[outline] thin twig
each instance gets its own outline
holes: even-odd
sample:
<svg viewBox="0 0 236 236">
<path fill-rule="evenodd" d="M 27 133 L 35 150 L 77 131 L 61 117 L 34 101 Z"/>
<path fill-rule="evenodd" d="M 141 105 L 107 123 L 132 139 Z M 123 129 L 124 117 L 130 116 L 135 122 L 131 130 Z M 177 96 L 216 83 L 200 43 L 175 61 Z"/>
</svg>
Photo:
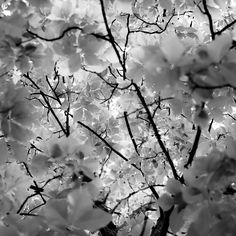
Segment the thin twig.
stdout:
<svg viewBox="0 0 236 236">
<path fill-rule="evenodd" d="M 192 164 L 193 160 L 197 150 L 201 134 L 201 129 L 199 125 L 197 128 L 197 130 L 194 142 L 191 150 L 189 154 L 189 157 L 187 163 L 183 166 L 186 168 Z"/>
<path fill-rule="evenodd" d="M 27 32 L 35 38 L 36 38 L 40 39 L 44 41 L 51 42 L 59 40 L 63 38 L 66 34 L 67 33 L 73 30 L 81 30 L 79 31 L 83 32 L 83 28 L 82 28 L 78 26 L 73 26 L 66 28 L 59 36 L 52 38 L 46 38 L 39 35 L 35 33 L 28 29 L 27 28 Z M 106 36 L 101 34 L 93 33 L 89 33 L 89 35 L 91 35 L 97 38 L 102 39 L 106 41 L 108 40 Z"/>
<path fill-rule="evenodd" d="M 162 140 L 156 125 L 154 121 L 151 113 L 149 109 L 143 96 L 142 95 L 140 90 L 137 84 L 133 82 L 134 83 L 132 83 L 136 90 L 138 96 L 147 114 L 148 118 L 149 121 L 153 129 L 154 133 L 155 136 L 162 150 L 165 155 L 170 166 L 174 177 L 175 179 L 179 180 L 180 178 L 178 175 L 173 162 L 168 151 L 165 146 Z"/>
<path fill-rule="evenodd" d="M 119 52 L 116 46 L 115 40 L 113 36 L 109 26 L 108 23 L 106 15 L 105 8 L 103 0 L 100 0 L 101 9 L 104 22 L 107 32 L 109 40 L 109 41 L 111 44 L 115 52 L 119 62 L 123 69 L 123 63 Z"/>
<path fill-rule="evenodd" d="M 225 26 L 220 30 L 216 32 L 215 31 L 215 35 L 220 35 L 221 34 L 229 28 L 233 26 L 236 22 L 236 19 L 234 20 L 230 23 Z"/>
<path fill-rule="evenodd" d="M 132 131 L 128 120 L 128 116 L 126 111 L 125 110 L 124 115 L 125 121 L 128 132 L 134 147 L 137 154 L 139 155 L 139 153 L 137 145 L 132 133 Z"/>
<path fill-rule="evenodd" d="M 202 0 L 203 7 L 204 9 L 204 13 L 207 17 L 209 22 L 209 26 L 212 39 L 213 40 L 215 40 L 215 35 L 216 35 L 214 31 L 213 20 L 208 8 L 206 0 Z"/>
<path fill-rule="evenodd" d="M 76 122 L 91 132 L 103 142 L 108 148 L 115 153 L 125 161 L 128 162 L 129 160 L 122 154 L 114 148 L 102 137 L 96 132 L 88 126 L 83 123 L 79 121 Z M 158 199 L 159 197 L 159 196 L 155 189 L 151 184 L 150 186 L 147 182 L 148 187 L 151 191 L 155 198 Z M 131 166 L 132 166 L 139 171 L 140 171 L 140 172 L 146 181 L 145 176 L 141 168 L 140 168 L 136 165 L 132 163 Z"/>
</svg>

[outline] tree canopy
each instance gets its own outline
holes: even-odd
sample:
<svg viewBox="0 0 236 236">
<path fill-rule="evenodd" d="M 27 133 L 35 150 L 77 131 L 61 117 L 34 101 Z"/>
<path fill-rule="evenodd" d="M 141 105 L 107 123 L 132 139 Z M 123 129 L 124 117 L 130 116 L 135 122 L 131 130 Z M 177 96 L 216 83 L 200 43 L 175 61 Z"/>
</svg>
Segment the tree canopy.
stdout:
<svg viewBox="0 0 236 236">
<path fill-rule="evenodd" d="M 0 0 L 0 167 L 0 235 L 5 236 L 162 236 L 176 235 L 199 236 L 236 236 L 236 49 L 236 0 Z"/>
</svg>

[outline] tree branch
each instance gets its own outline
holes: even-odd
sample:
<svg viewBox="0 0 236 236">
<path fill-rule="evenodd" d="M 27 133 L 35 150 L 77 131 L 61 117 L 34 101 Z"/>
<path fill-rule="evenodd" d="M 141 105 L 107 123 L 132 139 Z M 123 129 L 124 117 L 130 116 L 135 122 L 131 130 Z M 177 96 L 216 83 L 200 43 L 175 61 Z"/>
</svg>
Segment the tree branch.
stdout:
<svg viewBox="0 0 236 236">
<path fill-rule="evenodd" d="M 44 101 L 47 106 L 48 111 L 51 112 L 56 121 L 60 127 L 62 131 L 66 136 L 67 137 L 68 137 L 70 133 L 66 130 L 57 116 L 54 111 L 54 110 L 51 105 L 48 98 L 47 94 L 45 94 L 37 84 L 30 78 L 29 73 L 22 75 L 29 80 L 35 87 L 35 88 L 39 90 L 39 93 L 42 97 Z"/>
<path fill-rule="evenodd" d="M 156 225 L 152 228 L 152 231 L 150 236 L 166 236 L 168 232 L 170 216 L 174 208 L 174 206 L 172 206 L 168 211 L 164 211 L 159 207 L 160 212 L 160 216 L 157 221 Z"/>
<path fill-rule="evenodd" d="M 197 150 L 201 134 L 201 129 L 199 125 L 197 128 L 197 130 L 194 142 L 191 150 L 189 154 L 189 157 L 187 162 L 184 166 L 185 168 L 189 168 L 187 167 L 192 164 L 193 160 Z"/>
<path fill-rule="evenodd" d="M 215 31 L 215 35 L 220 35 L 221 34 L 226 30 L 231 27 L 236 23 L 236 18 L 235 20 L 228 24 L 220 30 L 216 32 Z"/>
<path fill-rule="evenodd" d="M 134 86 L 138 96 L 147 114 L 148 118 L 149 121 L 153 129 L 154 133 L 155 136 L 162 150 L 165 155 L 170 166 L 174 177 L 175 179 L 179 180 L 180 178 L 178 175 L 173 162 L 168 151 L 165 146 L 162 140 L 156 125 L 154 121 L 151 113 L 149 109 L 143 96 L 142 95 L 138 86 L 136 83 L 132 82 L 133 87 Z"/>
<path fill-rule="evenodd" d="M 83 28 L 82 28 L 78 26 L 72 26 L 62 31 L 62 32 L 59 36 L 52 38 L 46 38 L 39 35 L 35 33 L 28 29 L 27 28 L 27 32 L 35 38 L 36 38 L 40 39 L 44 41 L 51 42 L 59 40 L 63 38 L 66 34 L 67 33 L 74 30 L 81 30 L 79 31 L 83 32 Z M 102 39 L 106 41 L 108 40 L 106 36 L 101 34 L 94 33 L 90 33 L 87 35 L 91 35 L 97 38 Z"/>
<path fill-rule="evenodd" d="M 213 21 L 212 17 L 208 9 L 206 0 L 202 0 L 203 7 L 204 9 L 204 13 L 207 17 L 209 22 L 209 26 L 212 39 L 213 40 L 215 40 L 215 34 L 214 30 Z"/>
<path fill-rule="evenodd" d="M 105 145 L 111 149 L 111 151 L 112 151 L 119 156 L 125 161 L 128 162 L 129 160 L 122 154 L 114 148 L 103 138 L 96 132 L 88 126 L 81 122 L 82 121 L 77 121 L 78 125 L 79 124 L 88 130 L 101 140 Z M 139 168 L 134 164 L 130 164 L 133 166 L 137 169 L 140 170 L 140 168 Z"/>
<path fill-rule="evenodd" d="M 88 126 L 83 123 L 79 121 L 76 122 L 91 132 L 103 142 L 108 148 L 115 153 L 125 161 L 128 162 L 129 160 L 122 154 L 114 148 L 103 138 L 96 132 Z M 158 199 L 159 197 L 159 196 L 155 189 L 151 184 L 150 186 L 147 182 L 148 187 L 151 191 L 155 198 Z M 140 171 L 140 172 L 144 178 L 145 180 L 145 176 L 141 168 L 140 168 L 136 165 L 132 163 L 131 166 L 132 166 L 139 171 Z"/>
<path fill-rule="evenodd" d="M 147 224 L 147 220 L 149 219 L 147 215 L 145 215 L 142 228 L 141 232 L 139 236 L 144 236 L 145 235 L 145 231 Z"/>
<path fill-rule="evenodd" d="M 134 147 L 137 154 L 139 155 L 138 148 L 135 140 L 132 133 L 130 125 L 128 120 L 128 116 L 126 111 L 125 110 L 124 115 L 125 121 L 128 132 L 131 139 Z"/>
<path fill-rule="evenodd" d="M 100 0 L 100 2 L 102 14 L 104 21 L 105 26 L 108 34 L 108 38 L 110 38 L 108 40 L 111 44 L 117 56 L 119 62 L 123 69 L 124 69 L 124 65 L 119 52 L 116 46 L 115 40 L 109 27 L 106 15 L 105 8 L 103 0 Z"/>
</svg>

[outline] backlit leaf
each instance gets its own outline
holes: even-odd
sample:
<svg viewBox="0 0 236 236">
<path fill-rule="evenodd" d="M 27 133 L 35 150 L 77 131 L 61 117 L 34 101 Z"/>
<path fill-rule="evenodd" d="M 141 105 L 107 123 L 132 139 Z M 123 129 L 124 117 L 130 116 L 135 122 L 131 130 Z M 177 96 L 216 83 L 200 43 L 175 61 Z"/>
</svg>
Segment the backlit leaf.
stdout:
<svg viewBox="0 0 236 236">
<path fill-rule="evenodd" d="M 74 54 L 70 55 L 70 56 L 68 60 L 68 66 L 70 70 L 71 73 L 78 71 L 81 67 L 81 57 L 79 53 Z"/>
<path fill-rule="evenodd" d="M 17 161 L 23 162 L 27 160 L 28 156 L 27 152 L 28 152 L 27 148 L 23 145 L 15 141 L 9 141 L 8 143 L 10 146 L 10 148 L 13 152 L 13 156 L 16 160 Z"/>
<path fill-rule="evenodd" d="M 1 149 L 0 158 L 0 165 L 6 164 L 5 163 L 8 159 L 10 157 L 6 143 L 3 138 L 2 140 L 1 138 L 0 143 L 0 151 Z"/>
<path fill-rule="evenodd" d="M 33 132 L 31 130 L 16 123 L 11 121 L 3 121 L 2 124 L 2 130 L 5 136 L 13 139 L 20 142 L 25 142 L 29 140 L 33 137 Z"/>
<path fill-rule="evenodd" d="M 157 204 L 165 211 L 169 210 L 172 206 L 174 202 L 173 198 L 170 195 L 165 193 L 166 194 L 161 195 L 159 199 L 157 200 Z"/>
<path fill-rule="evenodd" d="M 185 48 L 181 41 L 177 36 L 175 33 L 169 33 L 164 36 L 161 43 L 161 49 L 168 61 L 173 64 L 177 63 L 183 55 L 185 51 Z"/>
<path fill-rule="evenodd" d="M 50 224 L 58 227 L 62 226 L 66 227 L 67 223 L 67 203 L 65 199 L 53 199 L 47 202 L 47 207 L 45 207 L 42 209 L 42 213 L 46 218 L 46 219 Z"/>
<path fill-rule="evenodd" d="M 78 227 L 82 229 L 87 229 L 93 231 L 105 226 L 106 225 L 112 220 L 111 215 L 104 211 L 98 208 L 93 208 L 93 203 L 90 194 L 86 188 L 81 188 L 72 192 L 68 195 L 69 209 L 69 222 L 73 225 Z"/>
<path fill-rule="evenodd" d="M 2 226 L 1 224 L 0 229 L 0 234 L 4 236 L 18 236 L 20 235 L 15 228 L 11 226 L 10 227 Z"/>
<path fill-rule="evenodd" d="M 21 37 L 23 33 L 24 32 L 25 32 L 26 19 L 20 14 L 16 13 L 18 12 L 16 10 L 11 16 L 5 17 L 0 21 L 0 29 L 4 29 L 5 34 L 14 37 Z"/>
<path fill-rule="evenodd" d="M 179 212 L 177 208 L 178 207 L 175 207 L 171 214 L 170 219 L 170 227 L 171 229 L 174 234 L 178 232 L 181 229 L 185 222 L 184 216 L 184 212 L 183 210 Z"/>
</svg>

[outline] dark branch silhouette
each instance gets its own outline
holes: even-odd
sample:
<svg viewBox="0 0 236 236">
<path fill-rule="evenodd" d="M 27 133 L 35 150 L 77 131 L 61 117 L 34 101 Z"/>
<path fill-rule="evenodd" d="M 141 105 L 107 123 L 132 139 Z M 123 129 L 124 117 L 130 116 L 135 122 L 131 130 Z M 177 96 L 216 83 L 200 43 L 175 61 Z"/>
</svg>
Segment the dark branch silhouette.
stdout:
<svg viewBox="0 0 236 236">
<path fill-rule="evenodd" d="M 133 82 L 133 86 L 134 86 L 138 96 L 147 114 L 148 119 L 152 127 L 156 138 L 163 152 L 164 153 L 171 168 L 174 178 L 178 180 L 180 179 L 178 174 L 176 170 L 173 162 L 168 151 L 165 146 L 162 140 L 156 125 L 154 121 L 151 113 L 149 109 L 143 96 L 142 95 L 140 90 L 137 84 Z"/>
<path fill-rule="evenodd" d="M 49 114 L 50 112 L 55 119 L 65 136 L 68 137 L 70 134 L 69 115 L 69 106 L 65 113 L 66 121 L 66 127 L 64 127 L 62 123 L 56 114 L 54 110 L 59 108 L 54 108 L 50 103 L 49 97 L 50 98 L 54 100 L 56 100 L 61 106 L 61 103 L 58 96 L 54 97 L 49 94 L 44 93 L 42 90 L 32 78 L 31 78 L 29 73 L 22 75 L 31 82 L 35 89 L 36 89 L 40 92 L 30 94 L 33 95 L 41 95 L 41 96 L 43 99 L 44 103 L 38 98 L 34 97 L 32 98 L 37 100 L 47 109 Z M 55 95 L 55 89 L 53 89 L 47 77 L 46 76 L 46 81 L 48 81 L 49 86 L 52 90 Z"/>
<path fill-rule="evenodd" d="M 194 157 L 196 153 L 198 146 L 201 134 L 201 129 L 199 125 L 197 128 L 197 130 L 196 134 L 192 148 L 189 154 L 189 157 L 187 163 L 183 166 L 186 168 L 188 168 L 192 163 L 194 159 Z"/>
<path fill-rule="evenodd" d="M 106 15 L 105 8 L 103 0 L 100 0 L 101 9 L 104 22 L 107 32 L 109 41 L 111 44 L 115 52 L 119 62 L 122 67 L 123 71 L 125 71 L 125 65 L 122 60 L 119 52 L 117 48 L 116 43 L 110 28 L 108 24 L 107 16 Z"/>
<path fill-rule="evenodd" d="M 27 31 L 32 37 L 40 39 L 44 41 L 50 42 L 57 41 L 61 39 L 69 32 L 75 30 L 79 30 L 84 33 L 83 30 L 84 32 L 83 28 L 82 28 L 78 26 L 73 26 L 69 27 L 62 31 L 62 32 L 59 36 L 52 38 L 46 38 L 41 36 L 36 33 L 32 32 L 31 30 L 27 29 Z M 99 39 L 102 39 L 107 41 L 108 40 L 106 35 L 104 35 L 96 33 L 88 33 L 86 34 L 91 35 Z"/>
<path fill-rule="evenodd" d="M 208 8 L 206 0 L 202 0 L 202 2 L 204 10 L 204 14 L 207 16 L 209 24 L 210 31 L 212 39 L 213 40 L 215 40 L 215 36 L 214 27 L 213 20 Z"/>
<path fill-rule="evenodd" d="M 160 216 L 159 217 L 157 221 L 155 226 L 152 229 L 151 235 L 149 236 L 166 236 L 168 232 L 170 216 L 174 208 L 174 206 L 172 206 L 168 211 L 164 211 L 159 207 Z"/>
<path fill-rule="evenodd" d="M 129 123 L 128 118 L 127 112 L 124 112 L 124 116 L 127 129 L 132 142 L 134 147 L 137 154 L 139 155 L 139 153 L 137 145 L 132 133 L 132 131 Z"/>
</svg>

